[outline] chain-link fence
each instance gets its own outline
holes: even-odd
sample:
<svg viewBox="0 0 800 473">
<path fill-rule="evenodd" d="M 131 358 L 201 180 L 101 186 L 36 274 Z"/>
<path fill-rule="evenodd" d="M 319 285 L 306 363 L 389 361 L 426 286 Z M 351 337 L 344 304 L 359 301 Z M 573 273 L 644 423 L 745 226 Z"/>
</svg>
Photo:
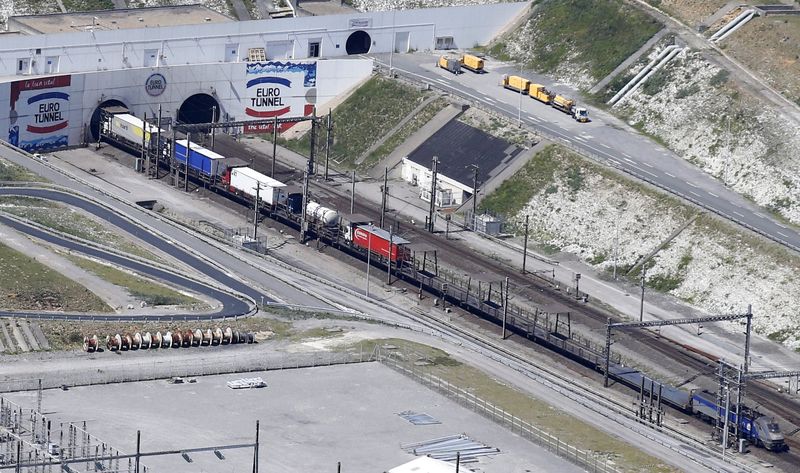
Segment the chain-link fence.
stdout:
<svg viewBox="0 0 800 473">
<path fill-rule="evenodd" d="M 459 404 L 474 411 L 529 440 L 543 447 L 561 457 L 593 473 L 621 473 L 609 460 L 587 450 L 583 450 L 567 443 L 526 421 L 483 399 L 478 397 L 461 387 L 455 385 L 441 378 L 425 372 L 408 363 L 408 356 L 402 353 L 376 350 L 376 357 L 378 361 L 453 400 Z"/>
<path fill-rule="evenodd" d="M 323 366 L 365 362 L 374 360 L 372 352 L 354 351 L 340 352 L 265 353 L 249 354 L 240 353 L 203 357 L 166 357 L 138 362 L 106 363 L 90 369 L 62 370 L 50 372 L 40 378 L 19 379 L 7 379 L 0 381 L 0 392 L 30 391 L 38 389 L 40 379 L 43 389 L 153 380 L 180 377 L 202 376 Z"/>
</svg>

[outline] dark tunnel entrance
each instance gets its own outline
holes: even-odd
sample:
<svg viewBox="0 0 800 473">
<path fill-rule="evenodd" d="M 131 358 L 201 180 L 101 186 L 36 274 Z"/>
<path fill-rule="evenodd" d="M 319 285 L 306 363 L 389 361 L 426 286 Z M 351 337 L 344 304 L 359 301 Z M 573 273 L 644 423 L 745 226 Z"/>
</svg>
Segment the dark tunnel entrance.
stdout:
<svg viewBox="0 0 800 473">
<path fill-rule="evenodd" d="M 182 123 L 193 124 L 209 123 L 218 121 L 220 114 L 220 107 L 218 101 L 210 95 L 203 93 L 199 93 L 191 96 L 184 101 L 178 111 L 178 121 Z"/>
<path fill-rule="evenodd" d="M 351 33 L 346 42 L 346 51 L 348 55 L 365 54 L 369 52 L 371 45 L 371 37 L 364 31 L 359 30 Z"/>
<path fill-rule="evenodd" d="M 103 102 L 96 108 L 91 117 L 90 122 L 90 131 L 93 142 L 97 140 L 99 136 L 100 127 L 101 111 L 103 108 L 112 107 L 123 107 L 127 109 L 127 105 L 120 101 L 112 99 Z"/>
</svg>

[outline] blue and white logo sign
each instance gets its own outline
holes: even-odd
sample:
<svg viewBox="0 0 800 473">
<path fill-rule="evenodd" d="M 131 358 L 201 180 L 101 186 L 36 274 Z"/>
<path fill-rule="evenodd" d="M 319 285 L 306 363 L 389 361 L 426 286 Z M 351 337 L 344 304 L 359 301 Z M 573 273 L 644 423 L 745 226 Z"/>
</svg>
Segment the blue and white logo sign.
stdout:
<svg viewBox="0 0 800 473">
<path fill-rule="evenodd" d="M 146 92 L 151 96 L 160 96 L 165 90 L 167 85 L 167 81 L 163 75 L 159 73 L 151 74 L 146 81 L 145 86 Z"/>
</svg>

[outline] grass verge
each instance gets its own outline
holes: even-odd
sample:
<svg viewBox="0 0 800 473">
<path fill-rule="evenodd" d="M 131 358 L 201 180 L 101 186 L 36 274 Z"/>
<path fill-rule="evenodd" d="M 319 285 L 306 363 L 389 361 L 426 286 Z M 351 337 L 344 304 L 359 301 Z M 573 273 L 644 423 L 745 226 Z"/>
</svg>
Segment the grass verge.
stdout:
<svg viewBox="0 0 800 473">
<path fill-rule="evenodd" d="M 39 262 L 7 246 L 0 244 L 0 308 L 7 310 L 61 310 L 71 312 L 107 312 L 111 309 L 97 296 L 87 289 Z"/>
<path fill-rule="evenodd" d="M 154 261 L 163 262 L 163 258 L 157 256 L 146 249 L 133 243 L 94 220 L 85 216 L 77 211 L 48 200 L 27 197 L 3 196 L 0 200 L 0 210 L 32 221 L 50 229 L 114 248 L 120 251 Z"/>
<path fill-rule="evenodd" d="M 79 12 L 103 10 L 114 10 L 114 3 L 110 0 L 63 0 L 64 6 L 68 12 Z"/>
<path fill-rule="evenodd" d="M 353 169 L 357 158 L 379 139 L 384 136 L 414 109 L 426 97 L 427 93 L 394 80 L 377 76 L 373 76 L 335 109 L 333 116 L 334 122 L 334 142 L 331 148 L 331 159 L 341 167 Z M 310 133 L 306 133 L 303 137 L 293 140 L 285 140 L 280 143 L 286 147 L 303 155 L 308 155 L 310 148 Z M 319 136 L 318 144 L 324 147 L 325 135 L 324 129 Z M 317 156 L 324 156 L 324 150 L 320 150 Z"/>
<path fill-rule="evenodd" d="M 0 158 L 0 181 L 38 182 L 46 182 L 45 179 L 29 171 L 23 167 L 9 161 Z"/>
<path fill-rule="evenodd" d="M 366 157 L 366 158 L 358 167 L 359 170 L 366 170 L 378 163 L 398 147 L 448 105 L 447 100 L 439 98 L 430 103 L 426 106 L 381 145 Z"/>
<path fill-rule="evenodd" d="M 494 378 L 480 370 L 452 358 L 444 351 L 428 346 L 401 339 L 380 339 L 364 341 L 349 347 L 352 350 L 362 348 L 367 352 L 373 350 L 375 346 L 391 345 L 397 347 L 398 352 L 414 355 L 405 357 L 405 363 L 409 369 L 420 370 L 419 361 L 425 362 L 424 371 L 430 373 L 471 392 L 476 396 L 493 403 L 506 411 L 539 427 L 565 442 L 583 449 L 605 454 L 614 461 L 625 471 L 672 472 L 677 470 L 632 446 L 586 423 L 579 419 Z"/>
<path fill-rule="evenodd" d="M 108 282 L 126 289 L 134 297 L 145 302 L 151 306 L 175 305 L 188 306 L 195 306 L 204 305 L 201 301 L 160 284 L 95 261 L 74 255 L 70 255 L 66 257 L 83 269 L 93 273 Z"/>
<path fill-rule="evenodd" d="M 520 30 L 511 32 L 491 48 L 492 55 L 502 58 L 512 59 L 507 45 L 511 41 L 518 41 L 525 51 L 524 67 L 546 73 L 556 72 L 565 62 L 572 62 L 586 66 L 589 73 L 595 80 L 600 80 L 608 74 L 662 28 L 661 24 L 642 11 L 619 0 L 596 0 L 589 2 L 582 0 L 544 0 L 522 31 L 530 32 L 530 37 L 519 38 Z"/>
</svg>

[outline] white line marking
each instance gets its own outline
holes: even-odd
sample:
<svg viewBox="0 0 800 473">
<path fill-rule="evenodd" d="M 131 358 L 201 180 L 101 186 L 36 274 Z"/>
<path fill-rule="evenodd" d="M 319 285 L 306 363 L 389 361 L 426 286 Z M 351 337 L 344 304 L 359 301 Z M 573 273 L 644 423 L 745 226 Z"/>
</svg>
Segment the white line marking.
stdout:
<svg viewBox="0 0 800 473">
<path fill-rule="evenodd" d="M 777 225 L 782 228 L 787 229 L 788 229 L 788 227 L 782 224 L 776 222 L 776 226 Z"/>
<path fill-rule="evenodd" d="M 449 85 L 449 83 L 443 79 L 439 78 L 434 78 L 435 81 L 448 85 Z"/>
<path fill-rule="evenodd" d="M 598 143 L 602 146 L 608 149 L 612 149 L 612 148 L 604 143 Z"/>
<path fill-rule="evenodd" d="M 790 238 L 790 236 L 783 233 L 784 232 L 778 231 L 777 232 L 778 234 L 786 238 Z"/>
<path fill-rule="evenodd" d="M 573 138 L 580 141 L 586 141 L 585 139 L 580 136 L 576 135 L 574 135 Z"/>
<path fill-rule="evenodd" d="M 627 158 L 623 158 L 623 159 L 631 164 L 637 164 L 632 160 Z"/>
<path fill-rule="evenodd" d="M 693 183 L 689 181 L 686 181 L 686 183 L 690 186 L 695 188 L 699 188 L 698 186 Z"/>
<path fill-rule="evenodd" d="M 755 215 L 761 218 L 765 219 L 768 218 L 764 215 L 760 213 L 756 212 L 755 211 Z"/>
<path fill-rule="evenodd" d="M 493 103 L 496 103 L 496 101 L 490 97 L 486 96 L 485 99 L 487 101 L 489 101 Z"/>
<path fill-rule="evenodd" d="M 718 198 L 719 196 L 709 191 L 706 192 L 713 197 Z"/>
<path fill-rule="evenodd" d="M 697 197 L 701 197 L 700 195 L 693 191 L 689 191 L 689 193 Z"/>
<path fill-rule="evenodd" d="M 744 215 L 736 211 L 733 211 L 733 213 L 743 218 L 744 218 Z"/>
<path fill-rule="evenodd" d="M 641 168 L 642 167 L 636 166 L 635 164 L 630 166 L 632 167 L 639 171 L 650 175 L 654 177 L 658 177 L 658 176 L 648 171 Z"/>
<path fill-rule="evenodd" d="M 650 168 L 654 168 L 654 166 L 646 162 L 644 162 L 640 163 Z"/>
<path fill-rule="evenodd" d="M 572 143 L 567 138 L 561 137 L 559 139 L 568 144 Z"/>
<path fill-rule="evenodd" d="M 591 135 L 585 134 L 580 135 L 584 137 L 584 138 L 588 140 L 588 139 L 592 139 L 595 138 Z"/>
<path fill-rule="evenodd" d="M 527 115 L 527 119 L 528 117 L 530 120 L 538 122 L 542 120 L 540 118 L 531 115 Z"/>
<path fill-rule="evenodd" d="M 632 156 L 628 154 L 623 152 L 622 155 L 629 158 L 632 158 Z"/>
<path fill-rule="evenodd" d="M 672 178 L 676 178 L 676 176 L 668 172 L 665 172 L 666 175 Z"/>
</svg>

